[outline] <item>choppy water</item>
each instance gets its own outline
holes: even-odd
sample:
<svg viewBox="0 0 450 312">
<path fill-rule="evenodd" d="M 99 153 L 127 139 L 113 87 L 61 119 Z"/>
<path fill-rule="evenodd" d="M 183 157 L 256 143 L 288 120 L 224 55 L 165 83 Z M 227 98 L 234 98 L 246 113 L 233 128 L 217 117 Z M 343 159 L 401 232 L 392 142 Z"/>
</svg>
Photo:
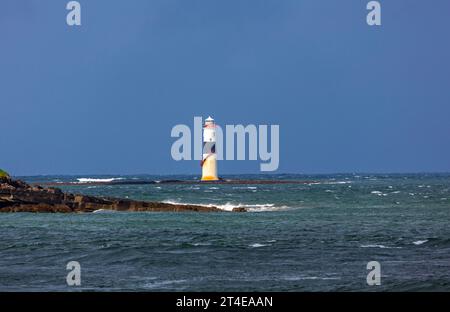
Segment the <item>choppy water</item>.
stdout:
<svg viewBox="0 0 450 312">
<path fill-rule="evenodd" d="M 108 212 L 89 214 L 0 214 L 0 290 L 22 290 L 26 291 L 49 290 L 210 291 L 257 291 L 404 290 L 408 291 L 431 290 L 450 291 L 450 174 L 388 175 L 351 174 L 347 175 L 293 176 L 238 176 L 242 179 L 297 179 L 318 181 L 310 184 L 232 185 L 171 184 L 62 187 L 67 191 L 79 193 L 171 202 L 207 204 L 227 209 L 238 206 L 248 207 L 251 213 L 134 213 Z M 74 289 L 66 285 L 66 264 L 72 260 L 80 261 L 82 271 L 82 285 Z M 381 263 L 381 286 L 367 286 L 367 263 L 374 260 Z M 26 177 L 27 181 L 75 181 L 79 178 L 115 178 L 86 176 L 74 177 L 47 177 Z M 148 179 L 196 179 L 192 176 L 167 177 L 139 176 Z"/>
</svg>

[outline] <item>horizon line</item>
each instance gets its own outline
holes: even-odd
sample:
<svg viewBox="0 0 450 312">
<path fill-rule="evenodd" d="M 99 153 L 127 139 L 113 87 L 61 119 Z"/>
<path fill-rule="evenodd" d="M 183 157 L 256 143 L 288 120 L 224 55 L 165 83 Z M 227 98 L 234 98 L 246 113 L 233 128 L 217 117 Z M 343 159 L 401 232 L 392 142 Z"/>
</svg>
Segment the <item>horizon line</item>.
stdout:
<svg viewBox="0 0 450 312">
<path fill-rule="evenodd" d="M 265 173 L 261 172 L 255 173 L 225 173 L 220 176 L 239 175 L 305 175 L 361 175 L 365 174 L 378 175 L 398 175 L 402 174 L 406 175 L 421 174 L 450 174 L 450 171 L 414 171 L 394 172 L 396 171 L 388 172 L 389 171 L 383 172 L 366 172 L 362 171 L 348 172 L 343 171 L 341 172 L 324 172 L 320 173 L 314 172 L 309 173 L 305 172 L 301 173 L 295 172 Z M 22 175 L 10 175 L 13 177 L 27 177 L 50 176 L 116 176 L 146 176 L 144 175 L 153 176 L 170 176 L 185 175 L 194 176 L 196 175 L 201 176 L 201 173 L 167 173 L 163 174 L 159 173 L 117 173 L 113 174 L 107 173 L 102 174 L 92 173 L 68 174 L 61 173 L 59 174 L 55 174 L 44 174 Z"/>
</svg>

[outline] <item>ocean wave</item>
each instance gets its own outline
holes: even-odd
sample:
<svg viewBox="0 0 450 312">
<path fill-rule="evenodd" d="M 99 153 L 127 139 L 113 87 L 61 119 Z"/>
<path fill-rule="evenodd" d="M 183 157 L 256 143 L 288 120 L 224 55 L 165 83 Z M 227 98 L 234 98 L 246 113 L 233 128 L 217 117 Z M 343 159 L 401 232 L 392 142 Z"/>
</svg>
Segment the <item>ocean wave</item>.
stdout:
<svg viewBox="0 0 450 312">
<path fill-rule="evenodd" d="M 250 212 L 256 212 L 273 211 L 277 211 L 284 210 L 288 208 L 287 206 L 277 206 L 274 204 L 269 203 L 263 204 L 239 204 L 225 203 L 227 204 L 220 205 L 216 205 L 216 207 L 220 209 L 230 211 L 234 209 L 232 208 L 244 208 L 248 210 Z"/>
<path fill-rule="evenodd" d="M 269 244 L 264 244 L 256 243 L 252 243 L 254 244 L 250 244 L 249 247 L 256 248 L 264 247 L 269 246 L 271 245 Z"/>
<path fill-rule="evenodd" d="M 236 204 L 231 203 L 221 204 L 212 204 L 192 203 L 182 202 L 170 200 L 165 200 L 164 203 L 172 204 L 177 205 L 199 205 L 209 207 L 216 207 L 219 209 L 226 211 L 231 211 L 235 208 L 244 208 L 248 210 L 246 211 L 253 212 L 276 211 L 280 211 L 285 210 L 289 208 L 288 206 L 277 206 L 271 203 L 261 204 L 240 204 L 242 203 Z"/>
<path fill-rule="evenodd" d="M 78 183 L 105 183 L 112 182 L 116 180 L 123 180 L 123 178 L 77 178 Z"/>
<path fill-rule="evenodd" d="M 381 196 L 387 196 L 387 194 L 380 191 L 373 191 L 370 193 L 376 195 Z"/>
<path fill-rule="evenodd" d="M 206 242 L 199 242 L 197 243 L 188 243 L 192 246 L 196 246 L 194 247 L 203 246 L 209 246 L 213 244 Z"/>
<path fill-rule="evenodd" d="M 94 210 L 93 213 L 113 213 L 118 212 L 113 210 L 107 209 L 96 209 L 98 210 Z"/>
<path fill-rule="evenodd" d="M 426 239 L 425 240 L 421 240 L 415 241 L 412 243 L 415 245 L 421 245 L 429 241 Z"/>
<path fill-rule="evenodd" d="M 178 280 L 167 280 L 159 281 L 149 282 L 144 285 L 144 288 L 151 289 L 157 289 L 161 288 L 165 289 L 167 288 L 171 288 L 173 284 L 178 284 L 187 282 L 188 281 L 184 279 L 180 279 Z"/>
<path fill-rule="evenodd" d="M 284 280 L 289 281 L 310 280 L 339 280 L 342 278 L 338 277 L 328 277 L 310 276 L 294 276 L 292 277 L 285 277 Z"/>
<path fill-rule="evenodd" d="M 387 246 L 379 244 L 369 244 L 367 245 L 362 245 L 359 247 L 364 248 L 380 248 L 395 249 L 399 249 L 403 247 Z"/>
</svg>

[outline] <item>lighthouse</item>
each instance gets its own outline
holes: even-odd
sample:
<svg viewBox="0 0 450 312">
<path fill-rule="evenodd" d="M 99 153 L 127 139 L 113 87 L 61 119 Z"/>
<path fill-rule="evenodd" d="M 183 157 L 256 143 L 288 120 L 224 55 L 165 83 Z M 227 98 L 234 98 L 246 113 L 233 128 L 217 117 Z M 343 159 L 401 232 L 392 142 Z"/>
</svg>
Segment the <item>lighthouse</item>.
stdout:
<svg viewBox="0 0 450 312">
<path fill-rule="evenodd" d="M 203 152 L 201 164 L 202 170 L 202 181 L 215 181 L 219 180 L 217 173 L 217 168 L 216 143 L 216 131 L 215 127 L 214 119 L 209 116 L 205 121 L 203 129 Z"/>
</svg>

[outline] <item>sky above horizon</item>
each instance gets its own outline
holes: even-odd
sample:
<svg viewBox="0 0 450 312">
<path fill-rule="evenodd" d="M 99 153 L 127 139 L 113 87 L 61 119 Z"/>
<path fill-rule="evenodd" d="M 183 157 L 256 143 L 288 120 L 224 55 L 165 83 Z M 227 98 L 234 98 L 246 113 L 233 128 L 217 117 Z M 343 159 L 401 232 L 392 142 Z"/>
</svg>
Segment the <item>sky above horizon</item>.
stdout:
<svg viewBox="0 0 450 312">
<path fill-rule="evenodd" d="M 193 125 L 193 116 L 213 116 L 219 124 L 280 124 L 280 173 L 393 172 L 450 172 L 450 39 L 449 30 L 450 2 L 445 0 L 427 1 L 410 0 L 382 1 L 382 27 L 369 27 L 366 22 L 366 1 L 298 0 L 214 0 L 137 0 L 131 1 L 81 0 L 81 27 L 69 27 L 66 23 L 66 0 L 2 0 L 0 4 L 0 167 L 15 175 L 64 174 L 161 174 L 200 173 L 199 160 L 174 162 L 170 153 L 172 143 L 171 128 L 177 124 Z M 259 173 L 260 161 L 220 161 L 218 173 Z"/>
</svg>

